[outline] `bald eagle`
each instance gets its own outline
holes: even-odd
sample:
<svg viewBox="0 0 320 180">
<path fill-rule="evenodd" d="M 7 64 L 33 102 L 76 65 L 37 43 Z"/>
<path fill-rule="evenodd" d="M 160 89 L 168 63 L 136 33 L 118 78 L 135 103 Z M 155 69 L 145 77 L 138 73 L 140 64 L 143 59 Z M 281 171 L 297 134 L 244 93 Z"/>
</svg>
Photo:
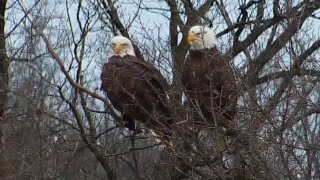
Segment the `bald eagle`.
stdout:
<svg viewBox="0 0 320 180">
<path fill-rule="evenodd" d="M 170 86 L 161 74 L 152 64 L 137 58 L 131 41 L 125 37 L 121 36 L 115 36 L 111 41 L 111 55 L 108 60 L 104 65 L 101 76 L 102 85 L 101 89 L 105 91 L 108 98 L 116 110 L 120 111 L 125 122 L 125 127 L 129 128 L 129 130 L 135 130 L 135 120 L 143 123 L 154 131 L 158 135 L 169 135 L 171 130 L 172 119 L 168 110 L 168 100 L 166 94 Z"/>
<path fill-rule="evenodd" d="M 188 39 L 188 43 L 190 44 L 190 48 L 185 60 L 184 68 L 182 76 L 182 82 L 185 88 L 185 94 L 187 98 L 188 105 L 193 109 L 194 123 L 202 126 L 215 125 L 217 124 L 226 128 L 229 128 L 230 121 L 233 120 L 236 113 L 237 92 L 235 78 L 227 57 L 221 54 L 214 44 L 215 42 L 215 36 L 213 32 L 209 27 L 203 26 L 194 26 L 189 30 Z"/>
</svg>

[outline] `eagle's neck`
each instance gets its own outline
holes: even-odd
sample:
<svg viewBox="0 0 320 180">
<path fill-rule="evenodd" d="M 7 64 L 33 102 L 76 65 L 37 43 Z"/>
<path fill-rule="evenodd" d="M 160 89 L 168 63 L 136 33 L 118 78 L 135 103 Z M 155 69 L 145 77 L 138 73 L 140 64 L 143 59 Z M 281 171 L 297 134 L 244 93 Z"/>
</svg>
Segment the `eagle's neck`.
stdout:
<svg viewBox="0 0 320 180">
<path fill-rule="evenodd" d="M 124 53 L 126 52 L 121 52 L 120 54 L 112 53 L 111 56 L 117 56 L 121 57 L 130 56 L 134 56 L 135 58 L 135 53 L 133 52 L 128 52 Z"/>
<path fill-rule="evenodd" d="M 134 56 L 129 55 L 121 56 L 117 55 L 113 55 L 108 59 L 108 63 L 122 64 L 126 64 L 131 63 L 136 61 L 138 59 Z"/>
<path fill-rule="evenodd" d="M 209 49 L 215 46 L 214 44 L 205 44 L 201 43 L 203 44 L 199 44 L 195 46 L 191 46 L 190 49 L 193 50 L 198 50 Z"/>
<path fill-rule="evenodd" d="M 215 62 L 218 61 L 224 61 L 224 59 L 221 53 L 216 47 L 211 47 L 213 48 L 207 48 L 199 50 L 191 50 L 190 48 L 189 53 L 190 61 L 191 61 L 195 62 L 200 68 L 200 66 L 206 69 L 206 66 L 211 66 L 209 67 L 218 66 L 219 63 Z"/>
<path fill-rule="evenodd" d="M 206 53 L 213 54 L 219 53 L 218 49 L 214 46 L 210 48 L 196 49 L 190 49 L 188 53 L 189 53 L 190 56 L 201 56 Z"/>
</svg>

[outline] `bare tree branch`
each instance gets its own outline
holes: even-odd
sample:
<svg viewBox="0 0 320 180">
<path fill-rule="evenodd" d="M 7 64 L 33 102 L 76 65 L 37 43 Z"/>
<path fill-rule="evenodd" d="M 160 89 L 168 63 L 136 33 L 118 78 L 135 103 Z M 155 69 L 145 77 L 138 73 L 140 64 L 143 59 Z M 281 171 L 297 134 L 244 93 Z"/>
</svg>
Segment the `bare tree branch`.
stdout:
<svg viewBox="0 0 320 180">
<path fill-rule="evenodd" d="M 296 14 L 296 18 L 291 21 L 288 26 L 286 30 L 267 48 L 256 58 L 256 61 L 253 61 L 249 66 L 248 78 L 249 77 L 257 77 L 260 71 L 264 66 L 275 54 L 279 52 L 282 47 L 286 44 L 295 33 L 299 31 L 300 28 L 305 21 L 317 8 L 308 8 L 306 9 L 301 11 Z"/>
<path fill-rule="evenodd" d="M 79 84 L 75 82 L 68 72 L 64 66 L 63 61 L 55 51 L 51 44 L 47 38 L 42 32 L 38 32 L 41 36 L 46 44 L 47 47 L 49 52 L 50 52 L 54 59 L 59 65 L 62 72 L 63 72 L 67 79 L 70 84 L 81 91 L 86 93 L 94 98 L 98 99 L 105 103 L 110 113 L 116 120 L 120 120 L 120 119 L 116 114 L 113 109 L 111 104 L 109 103 L 107 99 L 93 92 L 92 92 Z"/>
</svg>

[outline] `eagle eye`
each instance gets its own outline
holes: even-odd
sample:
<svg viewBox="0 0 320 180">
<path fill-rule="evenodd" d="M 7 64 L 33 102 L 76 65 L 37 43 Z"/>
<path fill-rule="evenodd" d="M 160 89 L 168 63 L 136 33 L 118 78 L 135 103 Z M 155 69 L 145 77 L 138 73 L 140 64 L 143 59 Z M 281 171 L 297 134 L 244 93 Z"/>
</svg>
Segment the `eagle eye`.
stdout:
<svg viewBox="0 0 320 180">
<path fill-rule="evenodd" d="M 194 35 L 198 35 L 197 36 L 201 34 L 200 32 L 199 32 Z"/>
<path fill-rule="evenodd" d="M 112 41 L 111 45 L 114 46 L 117 44 L 113 42 Z"/>
</svg>

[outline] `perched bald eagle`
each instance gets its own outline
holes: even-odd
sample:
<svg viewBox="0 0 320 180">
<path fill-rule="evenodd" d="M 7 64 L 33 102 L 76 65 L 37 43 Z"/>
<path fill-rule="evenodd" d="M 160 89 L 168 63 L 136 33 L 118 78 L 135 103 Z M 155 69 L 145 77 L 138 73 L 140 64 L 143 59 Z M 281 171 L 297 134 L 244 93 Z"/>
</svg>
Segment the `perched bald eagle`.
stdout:
<svg viewBox="0 0 320 180">
<path fill-rule="evenodd" d="M 135 130 L 135 120 L 140 121 L 153 130 L 157 135 L 170 135 L 171 129 L 172 119 L 168 110 L 168 100 L 166 94 L 170 86 L 161 74 L 152 64 L 137 58 L 132 44 L 130 40 L 122 36 L 115 36 L 111 41 L 111 55 L 108 60 L 104 65 L 101 76 L 102 85 L 101 87 L 107 94 L 108 98 L 116 110 L 122 113 L 122 117 L 126 124 L 125 126 L 131 130 Z"/>
<path fill-rule="evenodd" d="M 185 94 L 187 98 L 188 105 L 192 108 L 194 117 L 194 123 L 204 126 L 213 125 L 217 124 L 224 127 L 229 128 L 230 121 L 225 122 L 229 120 L 233 120 L 236 113 L 237 92 L 235 78 L 227 57 L 221 54 L 214 44 L 215 42 L 215 36 L 213 32 L 209 27 L 203 26 L 195 26 L 190 29 L 188 36 L 188 41 L 190 45 L 190 48 L 185 60 L 184 69 L 182 77 L 182 82 L 185 87 Z"/>
</svg>

